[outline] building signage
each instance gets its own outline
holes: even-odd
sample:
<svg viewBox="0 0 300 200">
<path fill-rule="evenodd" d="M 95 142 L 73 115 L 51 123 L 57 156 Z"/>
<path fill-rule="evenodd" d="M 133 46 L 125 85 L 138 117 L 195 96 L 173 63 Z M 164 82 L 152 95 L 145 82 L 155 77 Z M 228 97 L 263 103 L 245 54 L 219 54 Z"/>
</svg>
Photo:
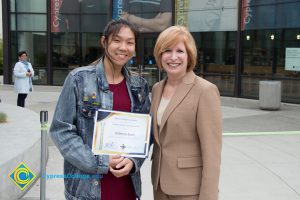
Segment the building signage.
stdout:
<svg viewBox="0 0 300 200">
<path fill-rule="evenodd" d="M 123 1 L 121 0 L 114 0 L 113 3 L 112 18 L 113 19 L 120 19 L 122 14 L 122 10 L 123 6 L 122 7 Z"/>
<path fill-rule="evenodd" d="M 61 21 L 60 8 L 63 0 L 52 0 L 51 3 L 51 32 L 59 32 L 60 30 L 59 28 Z"/>
<path fill-rule="evenodd" d="M 238 4 L 238 0 L 200 0 L 202 1 L 196 0 L 185 0 L 188 7 L 188 15 L 187 13 L 189 29 L 191 32 L 222 31 L 237 31 L 237 26 Z M 181 1 L 178 1 L 178 5 L 182 4 Z"/>
<path fill-rule="evenodd" d="M 188 18 L 187 14 L 188 10 L 189 0 L 178 0 L 174 3 L 176 3 L 175 6 L 176 13 L 175 18 L 175 24 L 178 25 L 184 26 L 188 26 Z"/>
<path fill-rule="evenodd" d="M 300 7 L 300 1 L 266 0 L 242 0 L 242 19 L 241 24 L 242 30 L 268 29 L 287 28 L 298 28 L 300 25 L 300 11 L 299 13 Z"/>
<path fill-rule="evenodd" d="M 285 70 L 296 71 L 300 71 L 300 48 L 286 48 L 286 52 L 285 65 Z"/>
<path fill-rule="evenodd" d="M 152 1 L 146 0 L 112 0 L 112 19 L 119 19 L 121 18 L 127 20 L 138 28 L 140 32 L 159 32 L 163 31 L 167 27 L 169 27 L 172 23 L 172 0 L 150 0 Z"/>
</svg>

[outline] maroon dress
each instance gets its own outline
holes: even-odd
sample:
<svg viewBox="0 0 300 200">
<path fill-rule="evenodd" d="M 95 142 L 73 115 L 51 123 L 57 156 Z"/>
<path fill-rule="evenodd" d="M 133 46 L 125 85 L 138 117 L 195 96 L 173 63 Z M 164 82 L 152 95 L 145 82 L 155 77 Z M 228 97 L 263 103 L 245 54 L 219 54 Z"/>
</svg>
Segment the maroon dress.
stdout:
<svg viewBox="0 0 300 200">
<path fill-rule="evenodd" d="M 130 175 L 125 176 L 118 178 L 114 176 L 111 172 L 108 172 L 108 174 L 104 175 L 102 179 L 101 180 L 101 200 L 136 200 L 136 197 L 134 189 Z M 129 95 L 127 89 L 126 84 L 126 80 L 124 79 L 123 81 L 117 84 L 109 84 L 109 88 L 112 93 L 113 91 L 113 110 L 130 112 L 131 104 Z"/>
</svg>

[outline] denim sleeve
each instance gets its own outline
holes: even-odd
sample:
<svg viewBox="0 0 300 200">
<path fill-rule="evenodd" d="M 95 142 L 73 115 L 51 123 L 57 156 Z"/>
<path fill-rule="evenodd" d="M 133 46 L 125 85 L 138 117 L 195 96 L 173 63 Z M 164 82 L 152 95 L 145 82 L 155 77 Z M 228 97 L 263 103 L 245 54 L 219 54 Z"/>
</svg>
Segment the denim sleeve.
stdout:
<svg viewBox="0 0 300 200">
<path fill-rule="evenodd" d="M 149 87 L 148 83 L 144 80 L 144 88 L 143 92 L 144 98 L 142 98 L 143 100 L 142 104 L 141 113 L 145 113 L 148 114 L 150 110 L 150 104 L 151 106 L 149 95 Z M 145 158 L 129 158 L 133 161 L 134 165 L 134 170 L 130 172 L 133 173 L 135 173 L 139 171 L 141 167 L 145 160 Z M 150 146 L 149 147 L 150 149 Z"/>
<path fill-rule="evenodd" d="M 78 134 L 77 125 L 76 127 L 77 119 L 77 92 L 75 78 L 72 74 L 69 74 L 64 84 L 62 91 L 58 100 L 50 129 L 50 135 L 53 141 L 61 153 L 65 160 L 82 171 L 89 173 L 95 173 L 106 174 L 108 171 L 108 156 L 95 156 L 92 152 L 90 147 L 86 144 L 84 144 L 82 137 Z"/>
<path fill-rule="evenodd" d="M 139 172 L 140 169 L 145 160 L 145 158 L 129 158 L 134 164 L 133 170 L 131 170 L 130 174 L 133 174 Z"/>
</svg>

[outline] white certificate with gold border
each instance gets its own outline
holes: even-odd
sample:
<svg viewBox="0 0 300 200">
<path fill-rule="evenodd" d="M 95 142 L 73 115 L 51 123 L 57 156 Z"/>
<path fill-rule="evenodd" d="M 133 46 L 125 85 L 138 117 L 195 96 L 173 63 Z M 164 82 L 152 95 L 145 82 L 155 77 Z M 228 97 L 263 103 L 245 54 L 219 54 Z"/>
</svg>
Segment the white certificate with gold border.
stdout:
<svg viewBox="0 0 300 200">
<path fill-rule="evenodd" d="M 104 154 L 117 154 L 128 157 L 139 157 L 144 158 L 148 156 L 149 144 L 150 140 L 151 118 L 152 117 L 148 114 L 133 113 L 127 112 L 112 111 L 100 109 L 96 111 L 95 117 L 95 121 L 93 137 L 92 150 L 95 155 Z"/>
</svg>

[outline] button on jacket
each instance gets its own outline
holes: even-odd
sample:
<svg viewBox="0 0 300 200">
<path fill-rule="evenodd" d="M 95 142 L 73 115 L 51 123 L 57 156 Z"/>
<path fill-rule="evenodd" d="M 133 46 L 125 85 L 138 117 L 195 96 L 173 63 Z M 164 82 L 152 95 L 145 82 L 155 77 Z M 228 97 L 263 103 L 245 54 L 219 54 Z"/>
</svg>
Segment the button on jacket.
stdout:
<svg viewBox="0 0 300 200">
<path fill-rule="evenodd" d="M 109 161 L 108 155 L 94 155 L 91 150 L 93 134 L 95 112 L 97 108 L 112 110 L 113 104 L 112 94 L 109 90 L 109 86 L 105 75 L 102 58 L 97 65 L 77 68 L 71 72 L 66 79 L 56 107 L 50 131 L 50 135 L 64 158 L 64 175 L 75 174 L 78 178 L 65 178 L 65 195 L 66 199 L 75 200 L 84 200 L 82 199 L 96 200 L 100 199 L 100 182 L 101 174 L 107 174 L 109 167 L 108 165 Z M 126 83 L 131 101 L 131 112 L 138 113 L 149 113 L 150 105 L 148 84 L 142 77 L 130 75 L 130 73 L 126 67 L 123 67 L 122 72 L 126 79 Z M 132 158 L 134 165 L 134 170 L 131 175 L 137 198 L 141 197 L 141 183 L 139 170 L 144 160 L 145 159 Z M 88 178 L 79 178 L 88 176 Z"/>
</svg>

